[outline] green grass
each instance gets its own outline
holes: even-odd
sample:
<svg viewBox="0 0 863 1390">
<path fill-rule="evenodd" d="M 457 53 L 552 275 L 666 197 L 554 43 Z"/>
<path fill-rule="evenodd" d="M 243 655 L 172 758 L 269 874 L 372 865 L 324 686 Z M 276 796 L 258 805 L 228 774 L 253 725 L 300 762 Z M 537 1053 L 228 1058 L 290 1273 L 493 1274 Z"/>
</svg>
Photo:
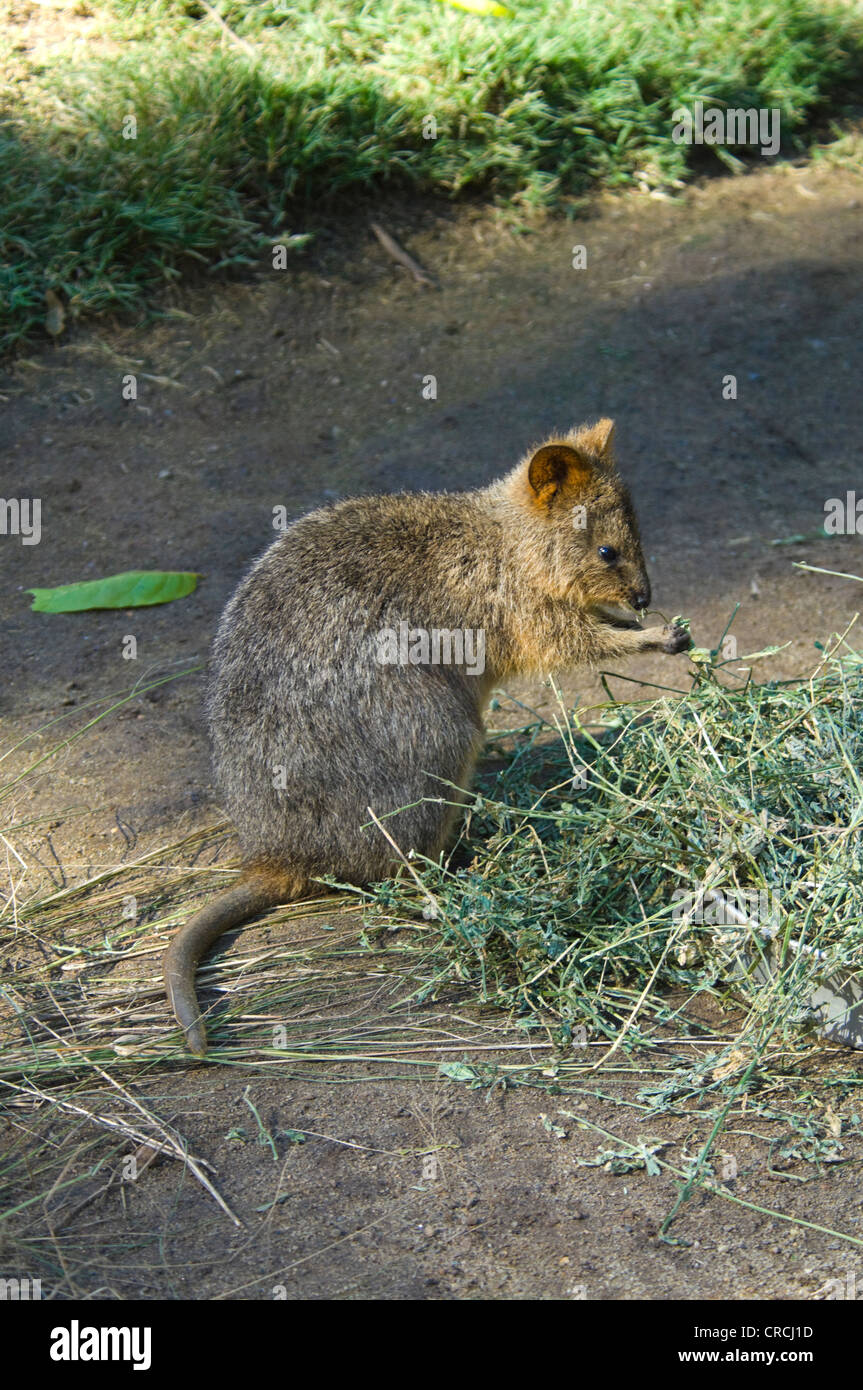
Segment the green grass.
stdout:
<svg viewBox="0 0 863 1390">
<path fill-rule="evenodd" d="M 567 1056 L 576 1030 L 582 1038 L 654 1045 L 682 1002 L 707 991 L 718 999 L 734 997 L 749 1009 L 748 1045 L 757 1050 L 758 1038 L 786 1042 L 816 1022 L 808 1002 L 822 977 L 863 968 L 863 658 L 850 652 L 826 660 L 813 682 L 727 688 L 708 662 L 691 693 L 605 710 L 606 734 L 601 740 L 579 728 L 578 715 L 561 710 L 558 738 L 539 723 L 520 733 L 514 755 L 491 789 L 475 798 L 463 832 L 471 866 L 423 864 L 421 893 L 409 874 L 375 890 L 384 923 L 426 911 L 441 939 L 431 993 L 448 980 L 468 981 L 479 999 L 503 1009 L 527 1031 L 547 1031 Z M 753 921 L 738 923 L 725 905 L 745 904 L 750 893 Z"/>
<path fill-rule="evenodd" d="M 525 210 L 565 206 L 594 184 L 665 186 L 688 176 L 692 151 L 671 141 L 672 111 L 695 102 L 780 108 L 786 149 L 806 141 L 827 117 L 840 115 L 863 84 L 863 20 L 839 0 L 737 0 L 707 5 L 691 0 L 584 0 L 525 0 L 510 18 L 476 18 L 433 0 L 300 0 L 297 4 L 220 2 L 227 33 L 199 5 L 172 0 L 94 0 L 80 7 L 97 19 L 84 50 L 62 45 L 29 58 L 14 48 L 15 30 L 0 35 L 0 183 L 0 350 L 8 350 L 45 331 L 47 290 L 58 295 L 70 319 L 152 303 L 159 289 L 190 272 L 213 274 L 268 268 L 271 244 L 318 218 L 342 213 L 354 193 L 386 189 L 454 197 L 470 192 Z M 123 139 L 124 117 L 137 119 L 137 139 Z M 437 139 L 423 139 L 423 120 L 437 121 Z"/>
</svg>

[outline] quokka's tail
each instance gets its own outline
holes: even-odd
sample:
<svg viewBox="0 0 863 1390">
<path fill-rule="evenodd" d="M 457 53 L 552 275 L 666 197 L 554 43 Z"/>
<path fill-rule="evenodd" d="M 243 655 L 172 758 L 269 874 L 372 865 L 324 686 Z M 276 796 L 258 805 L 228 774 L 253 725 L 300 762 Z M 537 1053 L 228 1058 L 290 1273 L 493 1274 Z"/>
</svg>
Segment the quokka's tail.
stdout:
<svg viewBox="0 0 863 1390">
<path fill-rule="evenodd" d="M 251 865 L 242 874 L 238 881 L 226 889 L 192 916 L 174 938 L 165 955 L 163 967 L 167 996 L 174 1015 L 184 1031 L 188 1048 L 202 1058 L 207 1052 L 206 1028 L 198 1006 L 195 988 L 195 976 L 198 965 L 208 949 L 226 931 L 275 906 L 301 898 L 309 891 L 309 881 L 299 874 L 269 866 Z"/>
</svg>

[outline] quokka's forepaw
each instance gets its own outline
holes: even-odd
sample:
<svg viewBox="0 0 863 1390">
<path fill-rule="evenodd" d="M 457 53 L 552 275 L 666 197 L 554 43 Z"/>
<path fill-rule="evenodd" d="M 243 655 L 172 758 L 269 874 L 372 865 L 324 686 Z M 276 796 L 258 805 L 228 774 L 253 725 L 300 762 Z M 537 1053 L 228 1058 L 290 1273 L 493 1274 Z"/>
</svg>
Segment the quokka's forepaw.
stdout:
<svg viewBox="0 0 863 1390">
<path fill-rule="evenodd" d="M 662 649 L 666 654 L 676 654 L 688 650 L 692 645 L 689 631 L 682 625 L 672 623 L 664 628 L 664 638 Z"/>
</svg>

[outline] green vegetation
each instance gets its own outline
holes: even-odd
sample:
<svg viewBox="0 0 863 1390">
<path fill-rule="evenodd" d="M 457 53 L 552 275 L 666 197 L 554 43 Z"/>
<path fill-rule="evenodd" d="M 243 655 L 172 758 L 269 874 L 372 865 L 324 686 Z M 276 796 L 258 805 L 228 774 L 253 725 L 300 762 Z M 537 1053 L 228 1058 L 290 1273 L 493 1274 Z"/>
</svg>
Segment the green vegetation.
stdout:
<svg viewBox="0 0 863 1390">
<path fill-rule="evenodd" d="M 39 332 L 62 332 L 64 319 L 139 306 L 159 288 L 189 273 L 221 273 L 270 266 L 272 244 L 321 216 L 338 215 L 349 195 L 387 188 L 455 196 L 468 191 L 504 201 L 522 212 L 568 204 L 595 183 L 662 187 L 687 177 L 694 151 L 671 141 L 672 112 L 695 103 L 780 109 L 785 148 L 809 141 L 830 116 L 839 116 L 863 85 L 863 20 L 838 0 L 735 0 L 705 5 L 696 0 L 524 1 L 508 16 L 475 16 L 434 0 L 297 0 L 222 0 L 211 6 L 172 0 L 84 0 L 63 14 L 69 42 L 21 52 L 15 27 L 0 30 L 0 178 L 4 192 L 0 226 L 0 350 L 9 350 Z M 696 155 L 720 168 L 714 149 Z"/>
<path fill-rule="evenodd" d="M 820 980 L 835 973 L 863 971 L 863 730 L 863 658 L 852 652 L 826 658 L 811 682 L 728 687 L 718 679 L 714 653 L 693 653 L 701 668 L 693 692 L 629 706 L 613 704 L 604 710 L 605 733 L 600 739 L 562 709 L 557 738 L 541 723 L 519 732 L 514 755 L 487 794 L 476 796 L 462 833 L 471 866 L 424 864 L 420 885 L 409 872 L 375 892 L 385 923 L 424 909 L 441 938 L 433 981 L 468 980 L 479 998 L 504 1009 L 526 1030 L 547 1029 L 565 1053 L 574 1036 L 649 1044 L 675 1016 L 667 999 L 730 993 L 748 1007 L 748 1045 L 757 1052 L 769 1038 L 785 1040 L 818 1021 L 809 1004 Z"/>
</svg>

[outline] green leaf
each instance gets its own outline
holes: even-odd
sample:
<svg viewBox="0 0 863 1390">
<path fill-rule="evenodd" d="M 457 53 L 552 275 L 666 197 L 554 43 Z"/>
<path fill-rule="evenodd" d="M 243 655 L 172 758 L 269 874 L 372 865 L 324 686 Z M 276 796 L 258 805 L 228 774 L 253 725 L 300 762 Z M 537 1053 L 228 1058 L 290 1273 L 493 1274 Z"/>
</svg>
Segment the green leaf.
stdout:
<svg viewBox="0 0 863 1390">
<path fill-rule="evenodd" d="M 457 1081 L 473 1081 L 477 1079 L 475 1071 L 471 1068 L 461 1063 L 453 1062 L 451 1063 L 444 1063 L 439 1066 L 439 1073 L 451 1079 Z"/>
<path fill-rule="evenodd" d="M 200 575 L 192 572 L 131 571 L 100 579 L 63 585 L 53 588 L 33 588 L 25 591 L 35 596 L 31 611 L 54 613 L 77 612 L 98 609 L 122 609 L 162 604 L 187 596 L 195 590 Z"/>
</svg>

